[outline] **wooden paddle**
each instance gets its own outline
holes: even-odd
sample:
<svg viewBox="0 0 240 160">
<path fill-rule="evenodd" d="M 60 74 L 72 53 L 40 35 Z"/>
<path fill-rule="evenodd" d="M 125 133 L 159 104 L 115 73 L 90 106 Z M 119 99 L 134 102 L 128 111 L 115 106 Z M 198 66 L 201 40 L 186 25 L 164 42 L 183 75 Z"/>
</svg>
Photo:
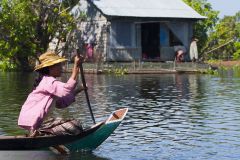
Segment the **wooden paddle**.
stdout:
<svg viewBox="0 0 240 160">
<path fill-rule="evenodd" d="M 86 98 L 89 110 L 94 124 L 96 124 L 94 116 L 92 110 L 89 99 L 88 93 L 86 88 L 87 88 L 85 79 L 84 74 L 82 63 L 83 63 L 82 61 L 79 65 L 80 69 L 80 71 L 82 82 L 83 85 Z M 77 50 L 77 51 L 77 56 L 81 57 L 80 56 L 79 50 Z"/>
</svg>

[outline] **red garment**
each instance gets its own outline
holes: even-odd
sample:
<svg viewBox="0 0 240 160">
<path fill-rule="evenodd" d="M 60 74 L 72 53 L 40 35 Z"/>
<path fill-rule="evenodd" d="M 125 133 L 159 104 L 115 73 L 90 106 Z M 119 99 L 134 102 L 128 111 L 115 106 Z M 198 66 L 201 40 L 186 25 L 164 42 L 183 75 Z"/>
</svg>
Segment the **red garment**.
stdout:
<svg viewBox="0 0 240 160">
<path fill-rule="evenodd" d="M 93 45 L 89 44 L 88 44 L 86 49 L 87 51 L 87 56 L 89 59 L 93 58 Z"/>
</svg>

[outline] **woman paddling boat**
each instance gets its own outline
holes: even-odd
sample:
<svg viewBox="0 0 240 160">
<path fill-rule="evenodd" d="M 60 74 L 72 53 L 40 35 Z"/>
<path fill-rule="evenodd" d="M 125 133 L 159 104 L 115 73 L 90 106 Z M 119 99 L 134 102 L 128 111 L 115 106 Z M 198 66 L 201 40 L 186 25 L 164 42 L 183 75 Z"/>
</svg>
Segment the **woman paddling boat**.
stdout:
<svg viewBox="0 0 240 160">
<path fill-rule="evenodd" d="M 54 134 L 58 135 L 65 134 L 78 134 L 82 130 L 81 126 L 79 122 L 75 120 L 51 119 L 47 119 L 49 113 L 54 107 L 62 109 L 67 107 L 75 101 L 75 97 L 79 92 L 83 90 L 83 87 L 76 89 L 79 70 L 79 65 L 82 59 L 78 56 L 75 56 L 73 70 L 72 68 L 72 73 L 68 81 L 64 83 L 56 79 L 56 78 L 61 76 L 62 67 L 62 63 L 68 59 L 59 56 L 53 52 L 50 51 L 43 54 L 39 57 L 39 64 L 35 66 L 35 71 L 39 73 L 39 76 L 36 80 L 33 91 L 29 95 L 27 99 L 23 105 L 19 116 L 18 123 L 19 126 L 29 131 L 29 136 L 36 136 L 42 134 Z"/>
<path fill-rule="evenodd" d="M 42 123 L 47 120 L 47 115 L 54 106 L 58 108 L 64 108 L 70 105 L 74 100 L 76 94 L 83 90 L 87 90 L 85 82 L 82 88 L 75 90 L 77 81 L 77 75 L 79 71 L 79 65 L 81 62 L 81 58 L 75 57 L 72 74 L 67 83 L 60 82 L 55 78 L 61 76 L 61 63 L 67 60 L 58 56 L 52 52 L 47 52 L 39 57 L 40 64 L 35 67 L 35 70 L 39 72 L 40 76 L 33 91 L 29 95 L 21 110 L 18 121 L 18 125 L 30 132 L 29 136 L 0 136 L 0 150 L 21 150 L 42 149 L 49 148 L 59 153 L 64 154 L 76 151 L 90 151 L 96 148 L 107 139 L 123 120 L 129 108 L 125 108 L 114 111 L 106 120 L 98 123 L 89 128 L 82 129 L 81 125 L 75 120 L 58 120 L 53 119 L 50 123 Z M 82 66 L 80 64 L 80 69 L 82 70 Z M 95 123 L 93 115 L 92 117 Z"/>
</svg>

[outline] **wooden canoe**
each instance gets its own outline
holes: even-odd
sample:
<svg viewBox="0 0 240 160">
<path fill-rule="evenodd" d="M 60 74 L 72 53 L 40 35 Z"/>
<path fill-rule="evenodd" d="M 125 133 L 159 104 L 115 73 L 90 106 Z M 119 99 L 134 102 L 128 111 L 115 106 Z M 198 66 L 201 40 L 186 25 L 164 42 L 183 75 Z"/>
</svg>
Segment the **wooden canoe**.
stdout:
<svg viewBox="0 0 240 160">
<path fill-rule="evenodd" d="M 52 135 L 48 136 L 28 137 L 24 136 L 0 136 L 0 150 L 33 150 L 44 149 L 52 146 L 61 145 L 65 145 L 70 151 L 74 151 L 87 150 L 87 151 L 92 150 L 96 148 L 109 137 L 118 126 L 124 118 L 127 112 L 128 112 L 128 108 L 124 108 L 115 111 L 104 121 L 100 122 L 93 126 L 89 128 L 84 130 L 83 132 L 78 135 L 68 135 L 56 136 Z"/>
</svg>

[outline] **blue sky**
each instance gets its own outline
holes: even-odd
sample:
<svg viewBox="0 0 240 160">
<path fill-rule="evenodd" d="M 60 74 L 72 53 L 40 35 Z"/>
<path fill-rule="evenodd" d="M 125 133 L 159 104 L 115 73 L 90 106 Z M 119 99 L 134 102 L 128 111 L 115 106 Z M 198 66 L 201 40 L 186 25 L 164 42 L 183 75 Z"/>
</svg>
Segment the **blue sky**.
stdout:
<svg viewBox="0 0 240 160">
<path fill-rule="evenodd" d="M 235 15 L 236 12 L 240 11 L 240 0 L 208 0 L 208 2 L 212 4 L 212 8 L 215 10 L 221 11 L 220 12 L 219 17 L 221 18 L 225 15 L 231 15 L 229 16 Z"/>
</svg>

